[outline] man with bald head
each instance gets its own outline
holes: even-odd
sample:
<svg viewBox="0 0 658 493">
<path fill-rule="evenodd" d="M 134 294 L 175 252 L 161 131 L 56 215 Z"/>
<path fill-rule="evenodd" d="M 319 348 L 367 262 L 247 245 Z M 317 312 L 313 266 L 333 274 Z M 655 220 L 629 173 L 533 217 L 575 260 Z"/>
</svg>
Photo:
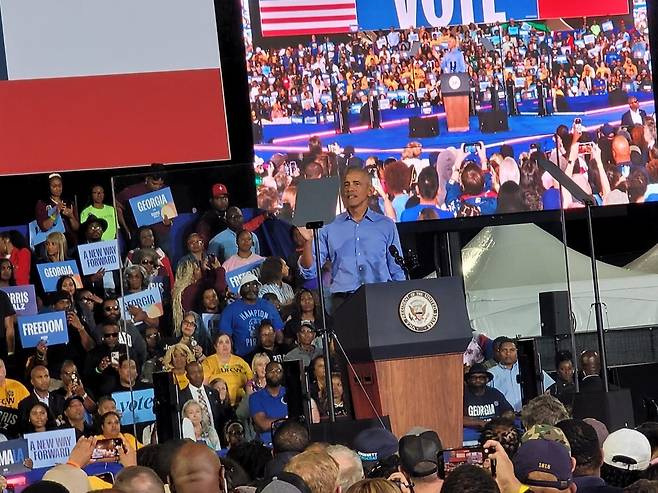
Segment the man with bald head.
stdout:
<svg viewBox="0 0 658 493">
<path fill-rule="evenodd" d="M 612 141 L 611 148 L 613 160 L 623 176 L 628 176 L 628 174 L 632 165 L 631 158 L 631 154 L 629 141 L 623 136 L 617 134 Z"/>
<path fill-rule="evenodd" d="M 114 485 L 115 490 L 125 493 L 165 493 L 164 485 L 162 481 L 152 469 L 141 466 L 131 466 L 122 469 L 117 476 Z"/>
<path fill-rule="evenodd" d="M 603 390 L 603 381 L 600 375 L 601 373 L 601 361 L 598 352 L 594 350 L 584 350 L 580 356 L 580 366 L 583 376 L 580 386 L 580 392 L 593 392 Z M 610 384 L 609 389 L 616 389 L 616 387 Z"/>
<path fill-rule="evenodd" d="M 171 493 L 227 493 L 222 491 L 221 464 L 219 458 L 207 445 L 189 442 L 180 447 L 172 459 L 171 468 L 168 481 Z"/>
</svg>

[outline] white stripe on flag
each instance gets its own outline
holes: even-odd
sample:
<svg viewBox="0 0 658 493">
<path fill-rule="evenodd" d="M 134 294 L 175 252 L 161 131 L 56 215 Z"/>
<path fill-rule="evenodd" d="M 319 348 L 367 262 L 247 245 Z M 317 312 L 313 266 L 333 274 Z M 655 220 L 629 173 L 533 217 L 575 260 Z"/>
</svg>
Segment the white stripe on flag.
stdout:
<svg viewBox="0 0 658 493">
<path fill-rule="evenodd" d="M 30 79 L 203 69 L 220 67 L 214 0 L 0 0 L 9 79 Z"/>
<path fill-rule="evenodd" d="M 267 25 L 267 28 L 263 27 L 263 32 L 269 32 L 285 30 L 313 29 L 317 29 L 319 30 L 329 28 L 349 27 L 355 23 L 352 21 L 347 21 L 327 21 L 317 22 L 295 23 L 282 23 Z"/>
</svg>

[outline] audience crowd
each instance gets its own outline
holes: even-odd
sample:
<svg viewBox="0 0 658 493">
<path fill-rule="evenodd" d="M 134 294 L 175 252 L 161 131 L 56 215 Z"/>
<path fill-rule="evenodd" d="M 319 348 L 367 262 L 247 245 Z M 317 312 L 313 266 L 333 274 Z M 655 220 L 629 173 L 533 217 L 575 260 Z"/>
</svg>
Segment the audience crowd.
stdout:
<svg viewBox="0 0 658 493">
<path fill-rule="evenodd" d="M 568 98 L 592 95 L 605 95 L 620 90 L 628 92 L 653 92 L 647 29 L 639 29 L 624 16 L 581 23 L 575 30 L 551 31 L 542 23 L 523 23 L 512 21 L 506 24 L 490 24 L 357 33 L 341 37 L 322 37 L 313 35 L 308 43 L 278 47 L 256 47 L 251 37 L 247 36 L 247 64 L 253 115 L 255 119 L 273 122 L 334 122 L 342 102 L 354 107 L 356 113 L 373 96 L 378 98 L 380 109 L 415 108 L 426 103 L 437 105 L 441 100 L 440 76 L 442 59 L 448 52 L 448 38 L 454 35 L 465 57 L 476 104 L 492 100 L 492 90 L 504 99 L 509 88 L 516 102 L 537 99 L 542 91 L 555 111 L 568 111 Z"/>
</svg>

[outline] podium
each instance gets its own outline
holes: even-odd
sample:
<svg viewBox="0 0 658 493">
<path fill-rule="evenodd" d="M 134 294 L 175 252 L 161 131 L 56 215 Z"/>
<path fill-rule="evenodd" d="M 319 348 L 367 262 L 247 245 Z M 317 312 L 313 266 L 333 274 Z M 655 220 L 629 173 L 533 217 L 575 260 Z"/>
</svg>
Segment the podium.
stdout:
<svg viewBox="0 0 658 493">
<path fill-rule="evenodd" d="M 400 436 L 414 426 L 423 426 L 437 431 L 444 445 L 450 447 L 460 447 L 462 442 L 463 402 L 463 354 L 472 336 L 461 281 L 456 277 L 370 284 L 362 286 L 338 308 L 334 315 L 334 327 L 343 346 L 379 415 L 389 415 L 393 433 Z M 354 375 L 350 373 L 350 386 L 356 419 L 372 418 L 375 414 Z"/>
<path fill-rule="evenodd" d="M 446 115 L 447 127 L 449 132 L 466 132 L 470 130 L 469 113 L 470 80 L 467 73 L 453 73 L 451 74 L 442 74 L 440 79 L 441 83 L 441 89 Z"/>
</svg>

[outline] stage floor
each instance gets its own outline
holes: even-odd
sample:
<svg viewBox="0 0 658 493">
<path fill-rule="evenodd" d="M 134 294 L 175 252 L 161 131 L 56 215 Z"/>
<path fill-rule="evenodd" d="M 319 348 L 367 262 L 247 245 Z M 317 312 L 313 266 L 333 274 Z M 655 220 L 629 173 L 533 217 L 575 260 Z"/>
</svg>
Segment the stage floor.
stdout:
<svg viewBox="0 0 658 493">
<path fill-rule="evenodd" d="M 594 131 L 606 123 L 619 125 L 622 114 L 628 110 L 628 105 L 601 109 L 578 113 L 558 113 L 545 117 L 534 115 L 521 115 L 508 118 L 509 131 L 494 133 L 483 133 L 478 129 L 478 117 L 470 117 L 470 131 L 466 133 L 447 133 L 444 113 L 438 113 L 440 134 L 434 137 L 424 138 L 408 138 L 408 118 L 382 122 L 383 128 L 373 130 L 363 126 L 354 128 L 350 134 L 336 134 L 332 131 L 321 131 L 314 134 L 319 136 L 324 144 L 337 143 L 342 147 L 353 145 L 357 155 L 364 158 L 370 155 L 376 155 L 381 158 L 398 157 L 404 147 L 412 140 L 422 142 L 424 156 L 432 152 L 438 152 L 450 146 L 458 147 L 465 142 L 483 141 L 490 152 L 496 151 L 502 144 L 506 143 L 514 146 L 515 154 L 528 150 L 531 143 L 539 142 L 545 151 L 553 148 L 553 134 L 560 123 L 572 127 L 574 118 L 581 116 L 585 130 Z M 289 129 L 277 128 L 277 137 L 268 136 L 268 125 L 264 125 L 264 142 L 272 141 L 272 144 L 260 144 L 255 146 L 256 154 L 267 160 L 275 152 L 303 152 L 308 149 L 307 144 L 310 133 L 296 133 L 295 125 L 288 125 Z M 641 106 L 649 115 L 655 112 L 653 101 L 644 101 Z"/>
</svg>

